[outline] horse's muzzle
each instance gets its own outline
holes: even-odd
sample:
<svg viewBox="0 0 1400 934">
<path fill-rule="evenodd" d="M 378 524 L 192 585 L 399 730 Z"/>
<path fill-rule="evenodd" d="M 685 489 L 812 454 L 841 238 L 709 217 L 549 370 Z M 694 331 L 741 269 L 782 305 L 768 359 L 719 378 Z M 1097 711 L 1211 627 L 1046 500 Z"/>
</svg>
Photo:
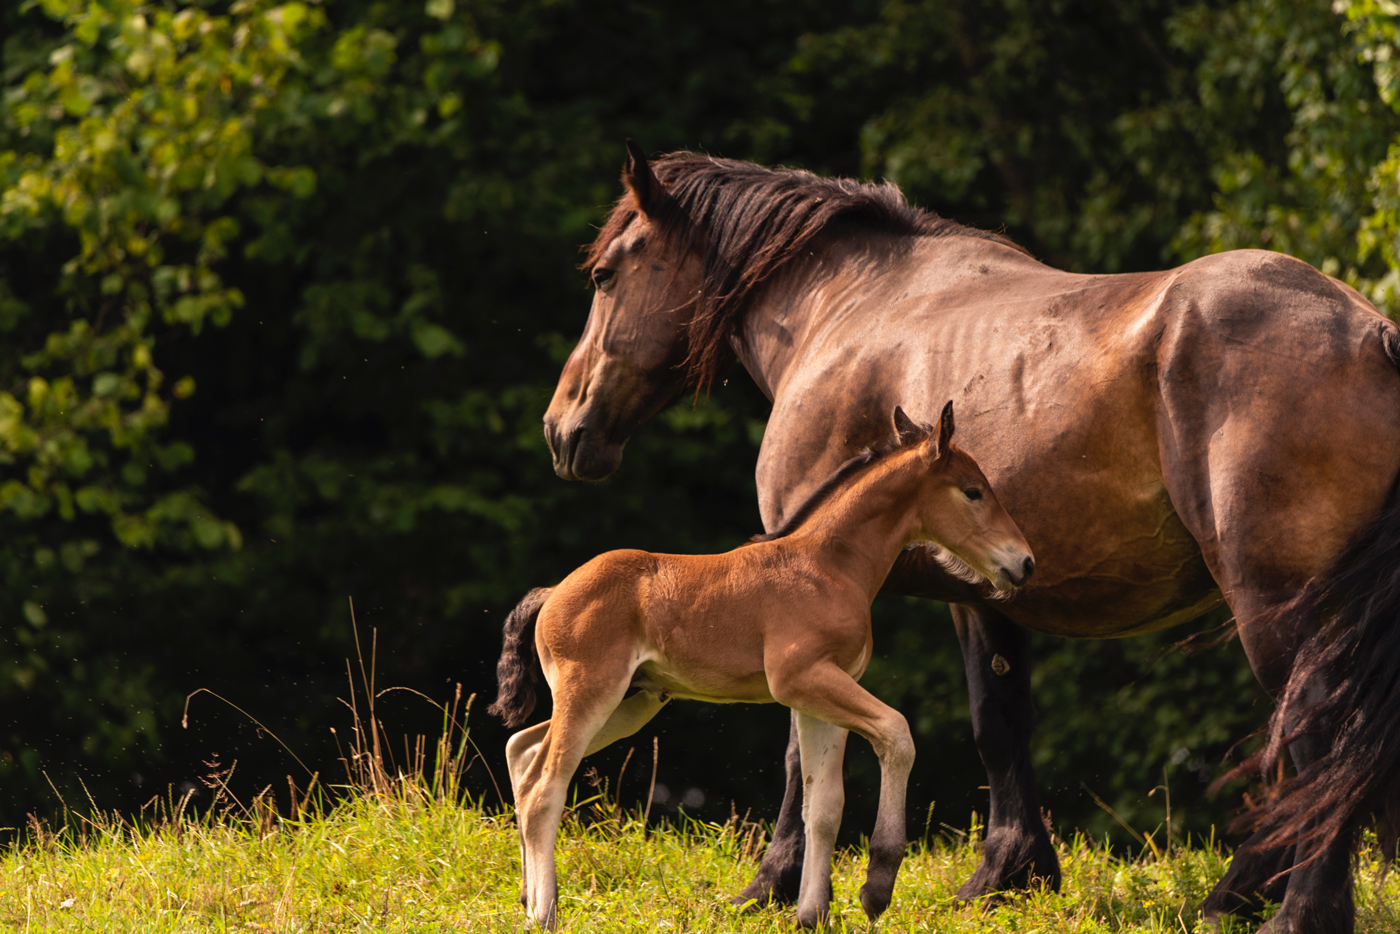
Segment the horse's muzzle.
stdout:
<svg viewBox="0 0 1400 934">
<path fill-rule="evenodd" d="M 562 429 L 551 419 L 546 417 L 544 423 L 544 434 L 552 455 L 554 470 L 559 477 L 567 480 L 600 481 L 616 471 L 622 460 L 623 444 L 609 443 L 600 432 L 590 431 L 586 426 L 577 424 L 566 430 Z"/>
</svg>

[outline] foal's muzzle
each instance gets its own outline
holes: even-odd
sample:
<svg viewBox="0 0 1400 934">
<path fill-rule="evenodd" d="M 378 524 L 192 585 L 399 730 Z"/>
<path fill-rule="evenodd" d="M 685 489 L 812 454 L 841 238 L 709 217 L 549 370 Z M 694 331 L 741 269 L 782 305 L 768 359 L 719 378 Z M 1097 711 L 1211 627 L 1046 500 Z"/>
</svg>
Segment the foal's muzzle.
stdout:
<svg viewBox="0 0 1400 934">
<path fill-rule="evenodd" d="M 1035 563 L 1032 557 L 1026 555 L 1018 570 L 1013 568 L 1014 562 L 1010 565 L 1002 565 L 999 569 L 1000 573 L 1008 580 L 1013 587 L 1021 587 L 1030 579 L 1035 567 Z"/>
</svg>

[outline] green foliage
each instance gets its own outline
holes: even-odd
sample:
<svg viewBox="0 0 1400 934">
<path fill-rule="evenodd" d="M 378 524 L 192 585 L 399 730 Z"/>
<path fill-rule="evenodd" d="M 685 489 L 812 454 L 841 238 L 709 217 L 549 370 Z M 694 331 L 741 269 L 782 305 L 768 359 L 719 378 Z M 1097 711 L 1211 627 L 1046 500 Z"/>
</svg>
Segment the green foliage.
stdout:
<svg viewBox="0 0 1400 934">
<path fill-rule="evenodd" d="M 1212 125 L 1209 141 L 1215 194 L 1213 210 L 1199 213 L 1182 230 L 1176 247 L 1187 256 L 1240 247 L 1259 247 L 1287 252 L 1349 282 L 1388 308 L 1388 268 L 1358 244 L 1358 235 L 1373 206 L 1373 171 L 1400 130 L 1400 118 L 1381 101 L 1370 70 L 1360 61 L 1354 43 L 1343 34 L 1342 21 L 1324 6 L 1283 0 L 1252 0 L 1219 10 L 1199 9 L 1177 18 L 1175 40 L 1203 57 L 1197 70 L 1203 114 Z"/>
<path fill-rule="evenodd" d="M 240 762 L 237 781 L 256 791 L 294 766 L 245 719 L 201 696 L 179 730 L 184 695 L 209 686 L 249 709 L 309 761 L 325 766 L 339 755 L 328 729 L 352 645 L 345 596 L 355 596 L 362 630 L 377 626 L 381 678 L 439 697 L 455 681 L 489 694 L 501 615 L 524 593 L 612 546 L 707 552 L 734 546 L 759 527 L 751 477 L 767 405 L 737 370 L 706 400 L 674 406 L 636 434 L 620 475 L 602 486 L 567 485 L 553 477 L 538 422 L 590 301 L 576 258 L 613 199 L 625 136 L 654 151 L 685 147 L 828 172 L 893 177 L 917 201 L 963 221 L 1005 229 L 1051 263 L 1092 272 L 1152 268 L 1215 249 L 1256 245 L 1293 252 L 1392 304 L 1400 258 L 1400 117 L 1388 5 L 1356 0 L 1339 15 L 1301 0 L 1037 4 L 991 0 L 585 5 L 574 0 L 139 4 L 125 0 L 48 0 L 0 9 L 0 796 L 0 824 L 52 805 L 47 775 L 71 801 L 86 786 L 103 806 L 137 806 L 169 783 L 189 782 L 213 751 Z M 1082 781 L 1135 824 L 1156 813 L 1164 768 L 1186 827 L 1201 833 L 1227 817 L 1235 798 L 1205 799 L 1203 781 L 1229 746 L 1265 718 L 1238 648 L 1189 657 L 1172 651 L 1173 634 L 1118 645 L 1037 640 L 1038 759 L 1057 822 L 1127 839 L 1079 786 Z M 983 803 L 957 648 L 943 609 L 883 600 L 872 687 L 908 712 L 919 740 L 915 801 L 958 827 Z M 661 780 L 707 790 L 706 816 L 777 804 L 783 712 L 678 706 L 635 742 L 662 736 Z M 850 825 L 861 823 L 874 769 L 856 757 Z M 605 772 L 621 765 L 620 748 L 598 758 Z"/>
</svg>

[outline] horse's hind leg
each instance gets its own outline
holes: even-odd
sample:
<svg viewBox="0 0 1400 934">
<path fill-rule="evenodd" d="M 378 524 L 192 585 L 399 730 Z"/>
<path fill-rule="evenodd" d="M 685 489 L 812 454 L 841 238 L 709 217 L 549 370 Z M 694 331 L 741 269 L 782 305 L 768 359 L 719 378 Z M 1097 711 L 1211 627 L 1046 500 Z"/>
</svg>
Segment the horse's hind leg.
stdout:
<svg viewBox="0 0 1400 934">
<path fill-rule="evenodd" d="M 1281 902 L 1279 912 L 1260 929 L 1260 934 L 1342 934 L 1354 930 L 1355 912 L 1351 866 L 1354 841 L 1350 834 L 1344 834 L 1322 850 L 1316 844 L 1300 843 L 1295 846 L 1262 847 L 1255 843 L 1256 852 L 1248 852 L 1249 843 L 1242 847 L 1244 858 L 1240 873 L 1234 873 L 1234 864 L 1202 907 L 1208 918 L 1217 918 L 1230 893 L 1246 888 L 1240 883 L 1276 865 L 1286 875 L 1268 877 L 1243 904 L 1247 912 L 1262 900 Z M 1293 618 L 1285 629 L 1251 626 L 1247 621 L 1257 616 L 1253 601 L 1242 597 L 1240 640 L 1261 681 L 1277 694 L 1279 679 L 1286 677 L 1295 651 L 1317 621 Z M 1327 754 L 1332 740 L 1323 730 L 1295 736 L 1287 748 L 1298 772 Z M 1306 693 L 1314 698 L 1328 691 L 1327 685 L 1308 683 Z"/>
<path fill-rule="evenodd" d="M 951 609 L 964 658 L 975 742 L 988 774 L 989 811 L 981 861 L 972 876 L 957 890 L 957 900 L 969 901 L 1007 890 L 1028 888 L 1039 881 L 1058 891 L 1061 877 L 1058 857 L 1042 821 L 1029 748 L 1033 722 L 1027 631 L 989 608 L 953 605 Z"/>
<path fill-rule="evenodd" d="M 804 794 L 802 806 L 806 843 L 802 879 L 796 912 L 798 924 L 806 928 L 825 924 L 831 898 L 830 875 L 836 837 L 839 831 L 844 803 L 842 768 L 847 731 L 817 718 L 800 712 L 796 716 L 804 783 Z"/>
</svg>

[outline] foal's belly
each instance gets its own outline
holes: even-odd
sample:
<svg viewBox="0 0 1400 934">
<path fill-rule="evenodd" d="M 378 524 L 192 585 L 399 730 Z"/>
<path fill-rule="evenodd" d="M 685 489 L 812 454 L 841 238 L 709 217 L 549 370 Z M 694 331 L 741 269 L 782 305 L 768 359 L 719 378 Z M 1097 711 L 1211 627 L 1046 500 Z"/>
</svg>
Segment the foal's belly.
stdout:
<svg viewBox="0 0 1400 934">
<path fill-rule="evenodd" d="M 654 692 L 663 692 L 674 698 L 690 699 L 714 703 L 775 703 L 764 672 L 727 672 L 689 666 L 684 669 L 660 660 L 644 662 L 636 671 L 631 682 L 632 687 Z"/>
</svg>

